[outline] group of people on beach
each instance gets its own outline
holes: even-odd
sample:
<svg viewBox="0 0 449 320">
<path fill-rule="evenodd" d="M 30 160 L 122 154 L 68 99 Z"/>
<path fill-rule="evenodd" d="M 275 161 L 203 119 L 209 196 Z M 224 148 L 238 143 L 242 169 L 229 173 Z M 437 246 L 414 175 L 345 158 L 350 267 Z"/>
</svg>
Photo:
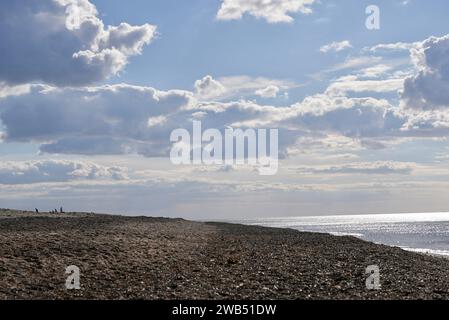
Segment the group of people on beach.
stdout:
<svg viewBox="0 0 449 320">
<path fill-rule="evenodd" d="M 61 206 L 59 211 L 56 209 L 55 209 L 51 211 L 49 211 L 49 213 L 54 214 L 59 214 L 57 213 L 63 214 L 64 212 L 63 207 Z M 38 215 L 39 211 L 38 208 L 35 208 L 35 211 Z"/>
</svg>

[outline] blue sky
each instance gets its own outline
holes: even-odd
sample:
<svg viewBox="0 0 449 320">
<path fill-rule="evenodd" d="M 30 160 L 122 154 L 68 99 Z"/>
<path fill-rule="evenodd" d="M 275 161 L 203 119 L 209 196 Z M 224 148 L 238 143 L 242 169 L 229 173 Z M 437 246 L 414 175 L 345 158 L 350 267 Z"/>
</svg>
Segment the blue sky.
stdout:
<svg viewBox="0 0 449 320">
<path fill-rule="evenodd" d="M 105 23 L 114 25 L 124 21 L 134 24 L 151 23 L 157 25 L 160 34 L 154 45 L 147 48 L 141 56 L 132 58 L 132 62 L 120 76 L 109 81 L 114 82 L 122 81 L 142 85 L 148 85 L 164 89 L 178 88 L 190 90 L 194 81 L 208 74 L 219 77 L 243 74 L 253 76 L 264 76 L 290 79 L 302 83 L 310 81 L 308 75 L 330 68 L 349 54 L 356 54 L 361 48 L 381 43 L 410 42 L 419 41 L 433 35 L 438 36 L 445 35 L 449 25 L 446 15 L 449 5 L 446 1 L 436 0 L 430 5 L 425 1 L 411 1 L 406 5 L 402 5 L 402 1 L 375 1 L 381 8 L 382 29 L 374 32 L 363 27 L 366 20 L 365 9 L 373 1 L 324 1 L 314 6 L 314 13 L 306 16 L 297 14 L 293 23 L 270 24 L 263 20 L 251 17 L 236 21 L 217 21 L 215 14 L 220 6 L 220 1 L 195 0 L 189 1 L 149 1 L 139 0 L 127 5 L 118 0 L 98 0 L 93 2 L 98 8 Z M 355 49 L 336 55 L 326 55 L 318 56 L 317 52 L 322 45 L 335 41 L 350 40 Z"/>
<path fill-rule="evenodd" d="M 232 218 L 244 216 L 271 216 L 448 211 L 449 145 L 449 22 L 447 18 L 449 3 L 443 0 L 333 1 L 319 0 L 221 0 L 157 1 L 135 0 L 129 3 L 117 0 L 54 0 L 32 1 L 3 1 L 0 7 L 0 147 L 0 207 L 49 210 L 62 205 L 71 210 L 175 216 L 191 218 Z M 201 119 L 206 127 L 222 129 L 229 126 L 248 128 L 276 128 L 280 130 L 280 147 L 283 155 L 278 174 L 271 177 L 259 177 L 251 167 L 172 166 L 167 156 L 170 132 L 177 128 L 191 128 L 192 119 Z M 376 4 L 380 11 L 380 30 L 367 30 L 365 8 Z"/>
</svg>

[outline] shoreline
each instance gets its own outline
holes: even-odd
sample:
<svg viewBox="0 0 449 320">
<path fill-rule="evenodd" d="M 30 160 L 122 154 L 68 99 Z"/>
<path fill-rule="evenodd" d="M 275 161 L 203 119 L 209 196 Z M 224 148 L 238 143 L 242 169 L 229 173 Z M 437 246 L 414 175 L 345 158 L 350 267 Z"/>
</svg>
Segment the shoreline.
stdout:
<svg viewBox="0 0 449 320">
<path fill-rule="evenodd" d="M 405 216 L 405 223 L 435 223 L 439 222 L 444 223 L 448 221 L 446 216 L 446 220 L 424 219 L 415 219 L 407 221 L 408 217 L 415 215 L 419 217 L 423 215 L 420 213 L 408 213 L 404 214 L 378 214 L 356 215 L 339 215 L 317 216 L 291 217 L 269 218 L 259 218 L 244 220 L 217 220 L 220 222 L 267 227 L 281 228 L 286 228 L 299 231 L 300 232 L 307 232 L 327 234 L 338 237 L 345 236 L 351 236 L 367 242 L 394 247 L 397 247 L 407 251 L 449 259 L 449 250 L 443 249 L 433 248 L 422 246 L 411 246 L 404 242 L 397 241 L 393 244 L 391 240 L 389 241 L 375 240 L 366 235 L 365 230 L 359 229 L 356 231 L 343 231 L 345 230 L 338 231 L 330 229 L 326 230 L 321 230 L 318 228 L 311 229 L 306 226 L 311 226 L 315 227 L 320 226 L 327 226 L 327 224 L 294 224 L 296 226 L 284 225 L 278 222 L 287 219 L 291 220 L 300 219 L 315 218 L 344 219 L 356 217 L 365 218 L 377 218 L 377 223 L 392 224 L 399 223 L 400 221 L 394 219 L 390 221 L 384 220 L 385 221 L 379 220 L 379 216 L 389 218 L 399 216 L 397 215 Z M 438 214 L 443 214 L 447 216 L 448 212 L 434 212 L 433 215 Z M 270 225 L 267 221 L 274 220 L 274 223 Z M 254 222 L 259 220 L 263 222 L 260 223 Z M 336 225 L 343 224 L 341 221 Z"/>
<path fill-rule="evenodd" d="M 449 299 L 449 259 L 411 252 L 395 247 L 371 243 L 352 236 L 334 236 L 322 233 L 302 232 L 292 229 L 275 228 L 218 222 L 197 222 L 180 219 L 141 217 L 83 213 L 45 214 L 24 211 L 0 210 L 0 273 L 0 299 L 222 299 L 226 300 L 249 299 Z M 65 290 L 66 277 L 65 268 L 71 265 L 79 266 L 81 290 Z M 379 265 L 381 290 L 368 290 L 365 285 L 366 278 L 365 269 L 371 265 Z"/>
</svg>

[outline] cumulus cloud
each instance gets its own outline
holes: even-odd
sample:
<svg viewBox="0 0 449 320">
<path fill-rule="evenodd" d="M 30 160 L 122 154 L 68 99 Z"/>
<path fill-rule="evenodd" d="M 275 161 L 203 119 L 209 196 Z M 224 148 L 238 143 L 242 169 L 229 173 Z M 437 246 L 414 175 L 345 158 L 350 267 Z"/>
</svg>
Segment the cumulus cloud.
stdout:
<svg viewBox="0 0 449 320">
<path fill-rule="evenodd" d="M 272 128 L 280 128 L 280 149 L 284 150 L 295 143 L 298 138 L 309 136 L 315 136 L 320 133 L 337 135 L 360 139 L 390 137 L 403 134 L 402 129 L 407 118 L 401 111 L 390 104 L 387 100 L 371 98 L 361 98 L 335 97 L 324 94 L 306 97 L 303 101 L 286 107 L 277 107 L 266 105 L 261 105 L 251 101 L 241 101 L 226 103 L 207 103 L 201 104 L 196 108 L 203 112 L 201 120 L 211 126 L 220 128 L 225 124 L 235 127 Z"/>
<path fill-rule="evenodd" d="M 148 24 L 133 26 L 123 22 L 117 26 L 106 26 L 98 16 L 95 6 L 87 0 L 43 0 L 37 1 L 17 0 L 0 2 L 0 51 L 2 55 L 0 62 L 0 81 L 12 86 L 33 82 L 43 82 L 54 85 L 63 86 L 76 86 L 89 84 L 103 80 L 121 71 L 128 62 L 130 56 L 140 54 L 144 45 L 150 43 L 155 35 L 156 26 Z"/>
<path fill-rule="evenodd" d="M 386 101 L 373 98 L 361 98 L 333 97 L 326 95 L 315 95 L 304 99 L 301 103 L 293 105 L 289 113 L 280 122 L 281 125 L 291 128 L 315 132 L 324 132 L 337 134 L 349 137 L 355 137 L 359 138 L 370 137 L 378 137 L 395 135 L 402 127 L 406 120 L 403 115 Z"/>
<path fill-rule="evenodd" d="M 337 52 L 339 52 L 349 48 L 352 48 L 352 46 L 348 40 L 343 40 L 345 41 L 337 42 L 333 42 L 329 44 L 325 45 L 320 48 L 320 52 L 325 53 L 332 51 Z"/>
<path fill-rule="evenodd" d="M 226 92 L 226 88 L 218 81 L 212 78 L 212 76 L 208 75 L 197 81 L 196 80 L 194 86 L 196 95 L 202 98 L 203 99 L 211 99 L 219 97 L 225 93 Z"/>
<path fill-rule="evenodd" d="M 431 137 L 445 136 L 449 135 L 449 113 L 444 110 L 432 110 L 430 111 L 415 111 L 408 114 L 407 120 L 403 127 L 403 131 L 410 135 L 419 135 Z"/>
<path fill-rule="evenodd" d="M 422 42 L 419 47 L 411 50 L 413 60 L 418 70 L 417 74 L 405 80 L 402 98 L 404 107 L 420 110 L 428 110 L 447 109 L 449 106 L 449 35 L 442 37 L 432 37 Z"/>
<path fill-rule="evenodd" d="M 228 126 L 236 127 L 281 128 L 280 139 L 281 153 L 299 137 L 311 133 L 322 132 L 352 137 L 367 137 L 389 135 L 401 129 L 405 121 L 402 115 L 386 101 L 372 98 L 358 98 L 336 97 L 324 94 L 307 97 L 302 102 L 284 107 L 279 107 L 258 104 L 252 101 L 243 100 L 228 102 L 206 101 L 198 102 L 190 92 L 176 90 L 168 91 L 160 91 L 152 88 L 126 85 L 123 84 L 84 88 L 57 88 L 39 85 L 32 86 L 29 93 L 5 98 L 0 105 L 0 119 L 3 125 L 3 138 L 5 142 L 31 142 L 39 144 L 42 152 L 50 153 L 91 155 L 100 154 L 120 154 L 137 153 L 148 157 L 167 156 L 171 146 L 169 140 L 170 132 L 177 128 L 191 129 L 193 119 L 202 120 L 203 129 L 210 128 L 223 129 Z"/>
<path fill-rule="evenodd" d="M 9 185 L 14 184 L 24 184 L 48 182 L 65 182 L 77 180 L 122 180 L 127 179 L 127 169 L 120 167 L 112 167 L 102 166 L 91 162 L 60 160 L 41 160 L 39 161 L 5 162 L 0 162 L 0 185 L 3 184 Z"/>
<path fill-rule="evenodd" d="M 295 19 L 290 15 L 293 13 L 299 13 L 308 14 L 312 12 L 311 7 L 310 7 L 316 0 L 222 0 L 223 2 L 217 14 L 217 18 L 220 20 L 234 20 L 241 19 L 245 13 L 258 18 L 264 19 L 270 23 L 288 23 L 293 21 Z"/>
</svg>

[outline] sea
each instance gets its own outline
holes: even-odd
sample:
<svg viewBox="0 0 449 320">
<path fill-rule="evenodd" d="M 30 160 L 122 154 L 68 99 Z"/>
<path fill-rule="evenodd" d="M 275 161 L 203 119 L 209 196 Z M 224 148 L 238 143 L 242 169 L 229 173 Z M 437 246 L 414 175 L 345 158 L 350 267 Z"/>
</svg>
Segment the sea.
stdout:
<svg viewBox="0 0 449 320">
<path fill-rule="evenodd" d="M 387 245 L 400 247 L 406 250 L 449 257 L 449 212 L 440 212 L 436 213 L 389 214 L 355 215 L 315 216 L 272 218 L 249 219 L 236 221 L 243 224 L 295 229 L 301 231 L 305 231 L 323 233 L 329 233 L 338 236 L 343 236 L 350 235 L 368 241 Z"/>
</svg>

